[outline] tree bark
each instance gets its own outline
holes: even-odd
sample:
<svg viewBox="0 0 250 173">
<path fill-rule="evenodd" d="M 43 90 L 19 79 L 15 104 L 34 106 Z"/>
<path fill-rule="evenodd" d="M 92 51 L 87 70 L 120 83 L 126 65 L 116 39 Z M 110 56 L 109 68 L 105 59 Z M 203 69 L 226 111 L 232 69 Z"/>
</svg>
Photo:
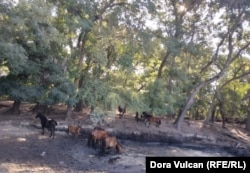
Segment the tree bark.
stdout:
<svg viewBox="0 0 250 173">
<path fill-rule="evenodd" d="M 212 121 L 212 117 L 215 111 L 215 95 L 212 100 L 212 102 L 209 108 L 209 110 L 205 119 L 203 123 L 211 123 Z"/>
<path fill-rule="evenodd" d="M 219 107 L 220 112 L 222 119 L 222 128 L 226 128 L 226 114 L 224 108 L 224 106 L 222 102 L 220 102 Z"/>
<path fill-rule="evenodd" d="M 81 112 L 83 109 L 84 108 L 83 103 L 83 99 L 80 99 L 76 105 L 74 109 L 74 111 L 79 112 Z"/>
<path fill-rule="evenodd" d="M 66 120 L 70 118 L 71 118 L 72 114 L 72 106 L 68 104 L 67 106 L 66 119 Z"/>
<path fill-rule="evenodd" d="M 182 110 L 178 116 L 175 122 L 174 123 L 175 127 L 179 130 L 180 130 L 181 123 L 182 123 L 187 112 L 190 108 L 192 105 L 194 101 L 194 99 L 196 95 L 200 90 L 200 89 L 214 81 L 218 80 L 224 73 L 226 69 L 225 69 L 222 71 L 217 75 L 212 78 L 208 79 L 205 81 L 195 86 L 195 88 L 191 92 L 188 97 L 184 106 L 181 110 Z"/>
<path fill-rule="evenodd" d="M 19 100 L 15 100 L 12 106 L 12 108 L 11 108 L 4 113 L 16 114 L 20 114 L 21 113 L 20 109 L 21 101 Z"/>
</svg>

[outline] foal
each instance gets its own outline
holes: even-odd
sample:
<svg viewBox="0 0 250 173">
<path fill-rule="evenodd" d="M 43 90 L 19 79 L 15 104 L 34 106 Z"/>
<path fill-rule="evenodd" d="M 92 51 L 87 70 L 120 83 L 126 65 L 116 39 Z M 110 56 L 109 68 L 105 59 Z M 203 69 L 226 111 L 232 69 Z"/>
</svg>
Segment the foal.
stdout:
<svg viewBox="0 0 250 173">
<path fill-rule="evenodd" d="M 47 117 L 41 113 L 37 113 L 36 118 L 40 118 L 42 129 L 42 136 L 44 133 L 44 128 L 47 128 L 51 133 L 50 132 L 50 137 L 53 137 L 54 140 L 55 132 L 55 127 L 57 124 L 57 122 L 53 119 L 47 119 Z"/>
<path fill-rule="evenodd" d="M 80 134 L 81 129 L 81 125 L 79 122 L 78 126 L 68 125 L 67 134 L 71 134 L 70 133 L 74 135 L 76 137 L 78 137 Z"/>
</svg>

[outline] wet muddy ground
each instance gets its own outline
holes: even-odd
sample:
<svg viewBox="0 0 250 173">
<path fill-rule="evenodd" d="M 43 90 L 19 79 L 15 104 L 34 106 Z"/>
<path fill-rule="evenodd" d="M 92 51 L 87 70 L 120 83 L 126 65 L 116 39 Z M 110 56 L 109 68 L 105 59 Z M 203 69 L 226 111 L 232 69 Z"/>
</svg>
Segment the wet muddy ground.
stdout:
<svg viewBox="0 0 250 173">
<path fill-rule="evenodd" d="M 196 142 L 183 142 L 179 140 L 168 142 L 160 142 L 152 140 L 152 143 L 148 137 L 147 141 L 131 140 L 130 141 L 131 135 L 119 135 L 118 138 L 124 148 L 124 152 L 122 154 L 118 154 L 114 151 L 112 151 L 102 154 L 98 149 L 96 150 L 87 146 L 87 140 L 88 130 L 94 127 L 86 124 L 82 130 L 82 135 L 77 138 L 71 135 L 67 135 L 65 131 L 67 125 L 63 120 L 57 128 L 55 140 L 49 138 L 49 132 L 45 130 L 45 135 L 41 135 L 41 131 L 39 121 L 34 124 L 32 120 L 24 121 L 10 121 L 1 121 L 0 124 L 1 128 L 0 135 L 0 172 L 8 173 L 19 173 L 23 172 L 28 173 L 30 172 L 35 173 L 47 172 L 45 173 L 96 172 L 124 173 L 129 172 L 140 173 L 145 171 L 145 158 L 148 156 L 204 156 L 250 156 L 249 152 L 244 148 L 241 149 L 228 146 L 220 146 Z M 113 128 L 109 128 L 111 129 L 110 134 Z"/>
</svg>

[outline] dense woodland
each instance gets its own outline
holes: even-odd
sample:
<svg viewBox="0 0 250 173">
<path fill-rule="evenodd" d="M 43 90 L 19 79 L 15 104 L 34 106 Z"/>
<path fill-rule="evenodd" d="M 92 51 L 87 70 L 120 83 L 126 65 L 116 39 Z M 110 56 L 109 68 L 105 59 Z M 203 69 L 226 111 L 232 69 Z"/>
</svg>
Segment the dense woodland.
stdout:
<svg viewBox="0 0 250 173">
<path fill-rule="evenodd" d="M 60 103 L 67 106 L 67 116 L 71 116 L 72 111 L 80 111 L 85 107 L 91 108 L 93 112 L 97 109 L 105 111 L 116 109 L 118 105 L 126 105 L 130 111 L 153 111 L 154 115 L 174 117 L 176 128 L 180 128 L 184 118 L 204 120 L 208 122 L 222 120 L 222 125 L 232 120 L 243 121 L 250 130 L 250 7 L 250 0 L 70 0 L 21 0 L 17 1 L 9 0 L 1 0 L 0 5 L 0 98 L 14 101 L 11 113 L 18 113 L 20 105 L 25 102 L 36 104 L 35 110 L 48 111 L 52 106 Z"/>
</svg>

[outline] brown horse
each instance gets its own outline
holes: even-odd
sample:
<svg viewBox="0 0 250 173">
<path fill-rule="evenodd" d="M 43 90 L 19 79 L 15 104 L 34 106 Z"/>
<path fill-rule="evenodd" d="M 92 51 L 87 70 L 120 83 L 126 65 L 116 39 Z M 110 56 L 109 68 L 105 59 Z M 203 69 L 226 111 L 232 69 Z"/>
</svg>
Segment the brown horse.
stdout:
<svg viewBox="0 0 250 173">
<path fill-rule="evenodd" d="M 117 152 L 120 153 L 124 150 L 123 149 L 121 145 L 118 141 L 116 137 L 113 137 L 109 136 L 107 137 L 102 139 L 102 152 L 105 152 L 107 148 L 108 149 L 116 149 Z"/>
<path fill-rule="evenodd" d="M 96 148 L 96 145 L 100 144 L 102 139 L 107 138 L 105 137 L 109 136 L 107 132 L 103 129 L 99 128 L 94 128 L 89 135 L 88 140 L 88 146 L 91 147 Z"/>
<path fill-rule="evenodd" d="M 81 127 L 79 123 L 78 126 L 68 125 L 67 134 L 73 134 L 76 138 L 80 133 Z"/>
<path fill-rule="evenodd" d="M 151 116 L 147 118 L 146 123 L 147 121 L 148 125 L 149 128 L 150 124 L 154 124 L 158 127 L 159 127 L 161 123 L 161 119 L 159 117 Z"/>
</svg>

